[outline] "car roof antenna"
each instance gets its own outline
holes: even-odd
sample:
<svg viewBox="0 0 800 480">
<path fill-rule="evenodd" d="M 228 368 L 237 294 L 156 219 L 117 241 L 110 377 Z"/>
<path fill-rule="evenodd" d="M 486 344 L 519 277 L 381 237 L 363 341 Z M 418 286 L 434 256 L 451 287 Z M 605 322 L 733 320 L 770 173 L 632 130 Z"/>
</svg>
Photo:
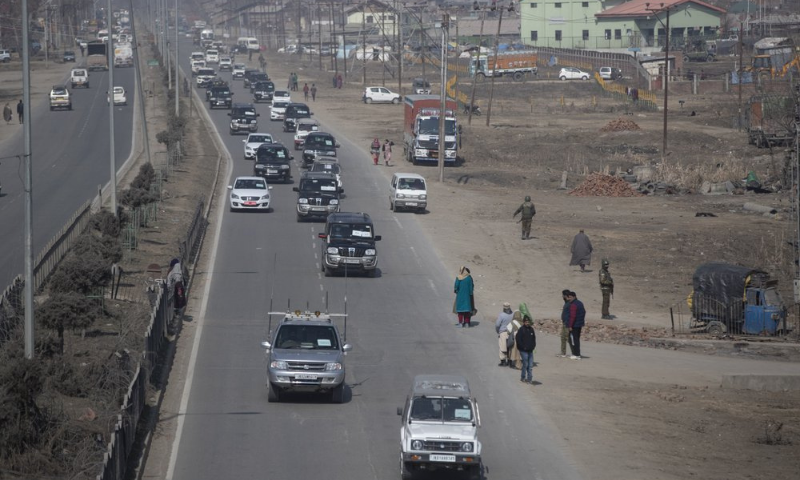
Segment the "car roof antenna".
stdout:
<svg viewBox="0 0 800 480">
<path fill-rule="evenodd" d="M 271 325 L 273 300 L 274 296 L 274 290 L 276 274 L 277 252 L 274 254 L 273 265 L 273 275 L 271 289 L 269 310 L 268 311 L 268 332 L 267 336 L 269 340 L 271 337 Z"/>
</svg>

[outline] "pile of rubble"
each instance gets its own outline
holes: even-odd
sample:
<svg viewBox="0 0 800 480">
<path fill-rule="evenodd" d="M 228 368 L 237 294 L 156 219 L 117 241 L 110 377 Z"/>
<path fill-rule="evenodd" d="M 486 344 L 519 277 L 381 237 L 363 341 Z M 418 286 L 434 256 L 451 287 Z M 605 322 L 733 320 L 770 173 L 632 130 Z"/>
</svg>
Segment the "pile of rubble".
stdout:
<svg viewBox="0 0 800 480">
<path fill-rule="evenodd" d="M 586 177 L 588 178 L 568 194 L 575 196 L 592 196 L 615 197 L 634 197 L 643 196 L 643 194 L 638 192 L 623 178 L 599 173 L 594 173 Z"/>
<path fill-rule="evenodd" d="M 620 118 L 611 121 L 599 130 L 603 132 L 626 131 L 631 131 L 640 130 L 640 126 L 631 120 L 623 119 L 624 118 Z"/>
</svg>

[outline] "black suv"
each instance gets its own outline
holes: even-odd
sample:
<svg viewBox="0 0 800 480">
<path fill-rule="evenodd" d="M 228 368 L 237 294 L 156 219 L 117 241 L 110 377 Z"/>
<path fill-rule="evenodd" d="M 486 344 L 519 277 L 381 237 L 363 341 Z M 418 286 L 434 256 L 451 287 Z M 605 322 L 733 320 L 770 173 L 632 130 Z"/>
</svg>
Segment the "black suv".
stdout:
<svg viewBox="0 0 800 480">
<path fill-rule="evenodd" d="M 249 103 L 247 104 L 233 104 L 231 111 L 227 114 L 231 117 L 230 128 L 230 134 L 232 135 L 240 133 L 252 133 L 257 132 L 258 128 L 257 117 L 261 115 L 256 112 L 254 105 Z"/>
<path fill-rule="evenodd" d="M 216 86 L 208 89 L 208 94 L 209 108 L 212 109 L 218 106 L 222 106 L 226 108 L 231 108 L 232 104 L 232 98 L 233 94 L 228 86 Z"/>
<path fill-rule="evenodd" d="M 296 130 L 297 120 L 303 118 L 309 118 L 312 114 L 308 106 L 303 103 L 289 103 L 286 108 L 284 116 L 283 131 L 286 132 L 295 132 Z"/>
<path fill-rule="evenodd" d="M 291 182 L 291 172 L 290 161 L 294 158 L 286 147 L 279 143 L 273 143 L 271 144 L 261 144 L 258 148 L 255 155 L 256 160 L 254 164 L 254 175 L 263 177 L 267 179 L 280 179 L 287 183 Z"/>
<path fill-rule="evenodd" d="M 325 219 L 328 215 L 339 211 L 340 194 L 344 191 L 338 187 L 336 175 L 329 173 L 303 172 L 300 179 L 298 187 L 292 189 L 298 193 L 297 207 L 297 221 L 300 222 L 308 218 Z"/>
<path fill-rule="evenodd" d="M 249 88 L 250 86 L 251 81 L 251 77 L 256 74 L 261 73 L 261 71 L 257 69 L 246 69 L 243 78 L 244 84 L 243 84 L 245 88 Z"/>
<path fill-rule="evenodd" d="M 266 82 L 271 81 L 266 73 L 256 73 L 251 75 L 250 74 L 248 86 L 250 90 L 250 93 L 255 93 L 255 86 L 260 82 Z"/>
<path fill-rule="evenodd" d="M 381 240 L 381 235 L 376 235 L 373 223 L 369 215 L 365 213 L 354 213 L 342 212 L 329 215 L 323 233 L 317 234 L 323 241 L 321 247 L 321 269 L 327 277 L 336 272 L 359 272 L 374 277 L 377 270 L 377 252 L 375 242 Z"/>
<path fill-rule="evenodd" d="M 332 157 L 336 157 L 336 149 L 340 146 L 331 134 L 322 132 L 312 132 L 307 135 L 303 144 L 303 166 L 307 167 L 314 163 L 317 158 L 323 156 Z"/>
<path fill-rule="evenodd" d="M 260 81 L 256 83 L 252 87 L 254 98 L 253 102 L 257 103 L 263 100 L 268 101 L 272 101 L 275 88 L 273 81 Z"/>
</svg>

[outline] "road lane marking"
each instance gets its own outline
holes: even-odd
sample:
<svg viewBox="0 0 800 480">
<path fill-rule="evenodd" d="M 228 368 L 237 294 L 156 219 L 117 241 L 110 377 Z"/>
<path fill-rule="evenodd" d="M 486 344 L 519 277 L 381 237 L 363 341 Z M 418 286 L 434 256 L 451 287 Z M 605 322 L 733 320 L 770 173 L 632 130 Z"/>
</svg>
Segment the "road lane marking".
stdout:
<svg viewBox="0 0 800 480">
<path fill-rule="evenodd" d="M 428 281 L 432 291 L 437 295 L 435 296 L 439 296 L 439 294 L 436 288 L 435 284 L 431 278 L 428 278 Z"/>
<path fill-rule="evenodd" d="M 404 229 L 401 223 L 396 216 L 392 216 L 393 219 L 398 226 L 401 230 Z"/>
</svg>

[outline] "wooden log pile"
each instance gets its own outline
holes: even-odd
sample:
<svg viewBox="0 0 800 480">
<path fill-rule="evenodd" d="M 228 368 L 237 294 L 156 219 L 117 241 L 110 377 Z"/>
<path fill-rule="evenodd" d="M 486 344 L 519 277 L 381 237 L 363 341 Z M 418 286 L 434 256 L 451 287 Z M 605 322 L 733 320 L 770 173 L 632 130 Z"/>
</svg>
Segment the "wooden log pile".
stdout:
<svg viewBox="0 0 800 480">
<path fill-rule="evenodd" d="M 599 129 L 603 132 L 628 131 L 640 130 L 640 126 L 631 120 L 620 118 L 609 121 L 603 128 Z"/>
<path fill-rule="evenodd" d="M 576 196 L 628 197 L 638 197 L 643 195 L 635 190 L 630 183 L 619 177 L 597 173 L 592 173 L 577 187 L 568 193 L 571 195 Z"/>
</svg>

